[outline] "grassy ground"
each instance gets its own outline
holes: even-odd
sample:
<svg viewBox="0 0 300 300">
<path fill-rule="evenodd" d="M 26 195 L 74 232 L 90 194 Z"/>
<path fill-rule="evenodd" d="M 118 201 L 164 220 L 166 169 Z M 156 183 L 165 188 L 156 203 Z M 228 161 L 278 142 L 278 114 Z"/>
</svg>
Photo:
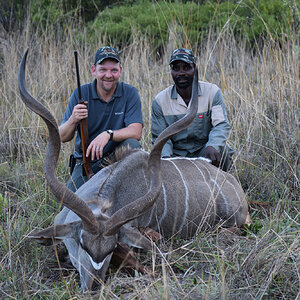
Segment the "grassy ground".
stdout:
<svg viewBox="0 0 300 300">
<path fill-rule="evenodd" d="M 107 42 L 100 40 L 93 45 L 86 44 L 83 40 L 78 46 L 74 40 L 73 28 L 67 27 L 61 39 L 51 35 L 29 34 L 29 28 L 8 37 L 1 43 L 0 88 L 1 101 L 0 138 L 0 299 L 82 299 L 88 297 L 96 299 L 299 299 L 300 272 L 299 267 L 299 95 L 299 63 L 300 49 L 294 41 L 288 41 L 280 47 L 275 43 L 266 41 L 264 47 L 253 54 L 246 50 L 243 42 L 237 43 L 228 32 L 211 38 L 195 49 L 201 80 L 217 83 L 222 90 L 232 128 L 229 142 L 236 150 L 234 173 L 241 183 L 247 195 L 253 223 L 248 229 L 235 234 L 217 229 L 212 232 L 205 232 L 189 240 L 168 240 L 157 246 L 156 251 L 151 254 L 140 254 L 140 259 L 159 273 L 158 278 L 152 279 L 136 273 L 133 278 L 121 270 L 111 268 L 108 273 L 106 285 L 94 295 L 83 295 L 79 289 L 78 275 L 75 270 L 58 265 L 53 248 L 43 248 L 26 239 L 26 235 L 38 228 L 44 228 L 51 224 L 59 208 L 49 190 L 43 175 L 43 160 L 48 132 L 43 122 L 22 104 L 17 87 L 17 75 L 19 62 L 26 48 L 30 48 L 27 69 L 27 82 L 32 94 L 47 106 L 60 122 L 69 97 L 76 84 L 73 56 L 74 47 L 80 52 L 81 84 L 91 81 L 90 66 L 97 48 Z M 123 64 L 122 80 L 138 87 L 142 100 L 145 125 L 142 142 L 145 149 L 150 150 L 150 117 L 152 100 L 159 91 L 172 83 L 168 65 L 170 51 L 178 45 L 172 38 L 166 48 L 166 55 L 158 62 L 151 51 L 147 40 L 138 40 L 121 53 Z M 72 142 L 62 147 L 58 171 L 59 178 L 64 182 L 68 178 L 67 159 L 72 150 Z M 161 251 L 167 251 L 167 255 L 162 255 Z"/>
</svg>

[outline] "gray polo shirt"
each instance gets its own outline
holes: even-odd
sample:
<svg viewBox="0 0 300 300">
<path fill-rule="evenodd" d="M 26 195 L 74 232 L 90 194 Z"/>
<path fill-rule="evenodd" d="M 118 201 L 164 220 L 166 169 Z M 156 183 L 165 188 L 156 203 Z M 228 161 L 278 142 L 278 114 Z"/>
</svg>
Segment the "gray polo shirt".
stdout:
<svg viewBox="0 0 300 300">
<path fill-rule="evenodd" d="M 191 126 L 175 135 L 171 137 L 165 145 L 162 151 L 162 156 L 170 156 L 174 155 L 183 156 L 188 156 L 199 151 L 208 146 L 213 146 L 219 153 L 225 145 L 229 134 L 230 128 L 225 109 L 223 98 L 220 90 L 215 84 L 199 81 L 198 88 L 198 109 L 197 114 Z M 151 125 L 152 141 L 154 142 L 158 136 L 164 129 L 183 117 L 186 114 L 188 107 L 180 95 L 177 93 L 175 85 L 173 85 L 159 93 L 155 98 L 152 105 L 152 127 Z"/>
<path fill-rule="evenodd" d="M 87 118 L 89 137 L 90 142 L 102 132 L 109 129 L 116 130 L 124 128 L 133 123 L 139 123 L 143 124 L 140 97 L 136 88 L 123 82 L 119 82 L 115 91 L 111 99 L 107 102 L 99 98 L 96 89 L 96 79 L 91 83 L 81 86 L 81 92 L 83 100 L 88 102 L 88 118 Z M 64 124 L 71 116 L 74 106 L 78 104 L 78 90 L 75 89 L 70 98 L 61 124 Z M 75 142 L 74 158 L 82 158 L 82 151 L 80 133 L 80 123 L 77 126 L 77 132 Z M 104 148 L 103 154 L 105 156 L 114 151 L 119 143 L 110 140 Z"/>
</svg>

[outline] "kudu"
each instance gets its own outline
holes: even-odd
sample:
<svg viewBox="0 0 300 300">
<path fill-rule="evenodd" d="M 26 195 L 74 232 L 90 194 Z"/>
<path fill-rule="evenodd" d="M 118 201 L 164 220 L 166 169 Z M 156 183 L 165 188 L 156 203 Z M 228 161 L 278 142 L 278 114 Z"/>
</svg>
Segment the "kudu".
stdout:
<svg viewBox="0 0 300 300">
<path fill-rule="evenodd" d="M 63 241 L 67 248 L 72 263 L 80 274 L 81 285 L 83 290 L 91 289 L 94 280 L 103 281 L 113 253 L 118 242 L 146 250 L 151 250 L 152 244 L 138 229 L 148 227 L 158 231 L 166 238 L 176 234 L 181 237 L 186 238 L 193 236 L 199 229 L 210 228 L 221 222 L 225 226 L 241 226 L 246 220 L 248 209 L 245 195 L 240 185 L 233 176 L 218 169 L 205 160 L 182 158 L 161 159 L 161 150 L 168 139 L 173 135 L 188 127 L 193 121 L 196 115 L 198 103 L 197 93 L 198 85 L 198 72 L 195 71 L 192 96 L 187 114 L 160 134 L 156 141 L 150 154 L 142 150 L 135 150 L 123 159 L 104 168 L 83 185 L 74 193 L 65 187 L 56 176 L 56 167 L 61 145 L 57 124 L 54 118 L 48 110 L 30 95 L 26 88 L 25 81 L 25 68 L 28 49 L 24 55 L 20 64 L 18 80 L 21 98 L 28 107 L 43 118 L 47 125 L 49 132 L 49 139 L 44 166 L 46 178 L 52 192 L 58 201 L 64 205 L 60 213 L 55 217 L 55 225 L 29 236 L 49 245 L 54 241 L 58 242 Z"/>
</svg>

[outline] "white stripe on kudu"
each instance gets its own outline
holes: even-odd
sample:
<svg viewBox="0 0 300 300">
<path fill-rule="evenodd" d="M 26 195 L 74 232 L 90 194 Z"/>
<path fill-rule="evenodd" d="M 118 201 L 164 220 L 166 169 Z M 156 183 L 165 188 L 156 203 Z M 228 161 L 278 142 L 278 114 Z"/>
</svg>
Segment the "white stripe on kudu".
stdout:
<svg viewBox="0 0 300 300">
<path fill-rule="evenodd" d="M 209 203 L 212 202 L 213 202 L 214 216 L 214 222 L 213 220 L 214 224 L 216 220 L 216 199 L 214 199 L 214 195 L 210 185 L 205 178 L 205 177 L 202 171 L 198 165 L 199 164 L 196 164 L 195 160 L 191 160 L 191 164 L 192 162 L 193 164 L 198 170 L 202 177 L 205 184 L 208 188 L 210 192 Z M 208 210 L 208 205 L 207 208 Z"/>
<path fill-rule="evenodd" d="M 162 222 L 165 218 L 167 214 L 167 198 L 166 189 L 164 184 L 162 184 L 163 197 L 164 207 L 163 213 L 159 221 L 159 225 L 161 225 Z"/>
<path fill-rule="evenodd" d="M 179 231 L 181 231 L 186 221 L 186 219 L 189 207 L 189 191 L 184 178 L 180 170 L 176 165 L 174 161 L 170 160 L 170 161 L 174 166 L 178 172 L 180 176 L 184 185 L 185 191 L 185 207 L 184 214 L 183 218 L 182 223 L 180 226 Z"/>
</svg>

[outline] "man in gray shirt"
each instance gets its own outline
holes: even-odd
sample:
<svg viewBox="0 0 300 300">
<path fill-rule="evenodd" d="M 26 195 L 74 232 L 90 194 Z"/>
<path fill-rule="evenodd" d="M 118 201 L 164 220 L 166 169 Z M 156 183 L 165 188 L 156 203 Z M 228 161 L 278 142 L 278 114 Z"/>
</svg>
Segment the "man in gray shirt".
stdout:
<svg viewBox="0 0 300 300">
<path fill-rule="evenodd" d="M 122 71 L 119 54 L 115 48 L 105 46 L 99 49 L 95 56 L 95 61 L 91 68 L 94 81 L 81 87 L 82 98 L 85 102 L 82 104 L 78 104 L 78 91 L 77 89 L 72 93 L 59 130 L 60 137 L 62 142 L 67 142 L 73 139 L 76 132 L 75 146 L 75 150 L 73 154 L 75 165 L 71 178 L 66 185 L 75 192 L 88 178 L 83 171 L 83 162 L 80 129 L 80 121 L 86 118 L 88 127 L 89 139 L 90 143 L 86 151 L 86 156 L 90 156 L 92 163 L 92 168 L 94 173 L 98 172 L 101 168 L 102 159 L 115 151 L 116 147 L 121 145 L 128 146 L 132 148 L 140 148 L 139 140 L 141 139 L 143 125 L 140 96 L 136 88 L 125 83 L 119 81 Z"/>
<path fill-rule="evenodd" d="M 199 81 L 198 86 L 198 98 L 199 102 L 197 115 L 192 125 L 186 129 L 175 135 L 167 142 L 162 151 L 162 158 L 181 156 L 193 158 L 194 157 L 205 157 L 211 160 L 212 164 L 228 172 L 232 164 L 232 156 L 234 152 L 226 143 L 230 128 L 225 109 L 223 98 L 220 90 L 215 84 Z M 175 84 L 167 88 L 158 94 L 155 98 L 152 105 L 152 127 L 151 125 L 152 141 L 154 142 L 158 136 L 164 129 L 183 117 L 186 113 L 191 98 L 192 90 L 193 75 L 196 67 L 195 58 L 191 50 L 180 48 L 173 51 L 170 61 L 171 74 Z"/>
</svg>

